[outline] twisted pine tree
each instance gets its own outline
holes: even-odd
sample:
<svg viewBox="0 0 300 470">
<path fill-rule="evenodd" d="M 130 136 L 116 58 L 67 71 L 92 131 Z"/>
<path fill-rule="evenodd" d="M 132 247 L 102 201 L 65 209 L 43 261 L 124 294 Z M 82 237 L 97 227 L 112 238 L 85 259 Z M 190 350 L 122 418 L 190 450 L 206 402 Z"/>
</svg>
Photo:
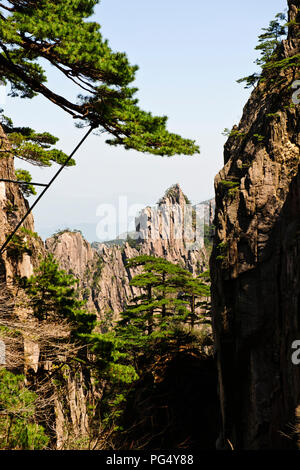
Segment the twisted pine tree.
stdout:
<svg viewBox="0 0 300 470">
<path fill-rule="evenodd" d="M 254 49 L 260 51 L 260 57 L 253 62 L 262 68 L 261 73 L 255 73 L 249 76 L 237 80 L 238 83 L 242 83 L 245 82 L 245 88 L 249 88 L 254 85 L 259 81 L 262 76 L 264 69 L 269 63 L 277 58 L 279 51 L 278 49 L 282 39 L 287 33 L 287 27 L 286 23 L 287 19 L 285 13 L 278 13 L 275 17 L 275 19 L 270 22 L 268 28 L 262 28 L 263 33 L 259 35 L 258 40 L 258 44 Z"/>
<path fill-rule="evenodd" d="M 142 267 L 142 273 L 135 275 L 129 284 L 140 289 L 142 293 L 133 297 L 122 315 L 118 331 L 129 340 L 131 336 L 134 343 L 138 342 L 140 347 L 151 337 L 162 337 L 167 336 L 174 326 L 190 322 L 192 329 L 198 316 L 196 312 L 198 305 L 197 300 L 209 296 L 209 287 L 199 278 L 193 278 L 192 274 L 185 269 L 162 258 L 146 255 L 141 255 L 129 260 L 127 267 Z"/>
<path fill-rule="evenodd" d="M 32 129 L 28 127 L 15 127 L 11 119 L 3 115 L 0 109 L 0 123 L 9 140 L 12 148 L 8 150 L 4 149 L 0 152 L 8 152 L 12 151 L 15 157 L 28 162 L 34 165 L 46 167 L 47 166 L 51 166 L 52 162 L 63 164 L 67 158 L 67 155 L 62 151 L 52 147 L 56 144 L 59 139 L 48 132 L 37 133 Z M 75 160 L 71 159 L 68 163 L 68 166 L 75 165 Z"/>
<path fill-rule="evenodd" d="M 0 123 L 10 143 L 10 147 L 5 149 L 1 149 L 0 152 L 5 154 L 9 153 L 13 153 L 14 157 L 28 162 L 34 165 L 45 167 L 51 166 L 53 162 L 57 163 L 61 165 L 67 160 L 67 155 L 63 152 L 53 147 L 59 139 L 48 132 L 38 133 L 28 127 L 15 127 L 11 119 L 4 115 L 0 108 Z M 20 184 L 20 188 L 25 196 L 35 195 L 36 193 L 34 186 L 30 184 L 32 178 L 29 172 L 23 169 L 16 169 L 15 174 L 18 181 L 24 182 L 24 184 Z M 69 159 L 67 166 L 75 165 L 75 159 Z"/>
<path fill-rule="evenodd" d="M 258 36 L 258 45 L 254 48 L 260 52 L 260 57 L 253 62 L 261 67 L 261 71 L 237 80 L 238 83 L 245 83 L 245 88 L 249 88 L 256 85 L 261 80 L 266 80 L 268 77 L 278 81 L 279 71 L 285 69 L 291 69 L 296 73 L 300 64 L 300 54 L 295 54 L 286 58 L 281 44 L 284 38 L 293 31 L 296 38 L 297 36 L 297 31 L 299 27 L 300 11 L 298 7 L 296 16 L 292 19 L 290 13 L 290 20 L 288 23 L 286 13 L 278 13 L 275 17 L 275 19 L 270 22 L 268 28 L 262 28 L 263 33 Z"/>
<path fill-rule="evenodd" d="M 186 154 L 191 155 L 200 152 L 195 142 L 166 131 L 167 116 L 157 117 L 140 109 L 135 96 L 137 89 L 130 86 L 134 79 L 137 67 L 130 64 L 125 53 L 113 52 L 101 35 L 99 23 L 88 21 L 99 0 L 8 0 L 0 5 L 0 80 L 11 85 L 10 95 L 25 98 L 31 98 L 40 93 L 68 113 L 82 125 L 89 124 L 112 136 L 106 142 L 112 145 L 121 145 L 128 149 L 160 155 Z M 47 77 L 39 59 L 43 59 L 50 64 L 70 82 L 76 85 L 80 95 L 71 100 L 56 92 L 46 85 Z"/>
</svg>

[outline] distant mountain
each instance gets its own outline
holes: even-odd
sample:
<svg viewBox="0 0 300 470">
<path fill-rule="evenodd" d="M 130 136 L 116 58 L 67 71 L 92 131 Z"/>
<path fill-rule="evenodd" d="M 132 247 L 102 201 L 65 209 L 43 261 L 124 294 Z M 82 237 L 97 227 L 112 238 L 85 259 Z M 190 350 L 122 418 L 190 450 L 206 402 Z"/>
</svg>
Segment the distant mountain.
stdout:
<svg viewBox="0 0 300 470">
<path fill-rule="evenodd" d="M 182 227 L 178 237 L 178 225 L 176 221 L 176 214 L 171 214 L 167 219 L 168 208 L 172 207 L 180 213 L 184 213 L 189 202 L 179 185 L 175 185 L 168 189 L 155 208 L 147 207 L 140 212 L 136 218 L 136 229 L 141 237 L 135 240 L 136 232 L 126 233 L 114 240 L 102 243 L 98 242 L 88 243 L 79 231 L 63 231 L 47 239 L 46 244 L 47 250 L 55 255 L 62 268 L 73 274 L 79 279 L 81 288 L 89 308 L 97 311 L 99 318 L 105 321 L 110 316 L 116 319 L 135 290 L 129 284 L 134 273 L 126 267 L 127 260 L 140 254 L 149 254 L 165 258 L 186 268 L 196 275 L 207 269 L 208 265 L 208 256 L 203 239 L 196 243 L 187 236 Z M 210 201 L 205 201 L 205 205 L 208 216 L 211 205 Z M 151 216 L 155 218 L 157 214 L 156 225 L 151 223 Z M 154 212 L 159 208 L 160 212 Z"/>
</svg>

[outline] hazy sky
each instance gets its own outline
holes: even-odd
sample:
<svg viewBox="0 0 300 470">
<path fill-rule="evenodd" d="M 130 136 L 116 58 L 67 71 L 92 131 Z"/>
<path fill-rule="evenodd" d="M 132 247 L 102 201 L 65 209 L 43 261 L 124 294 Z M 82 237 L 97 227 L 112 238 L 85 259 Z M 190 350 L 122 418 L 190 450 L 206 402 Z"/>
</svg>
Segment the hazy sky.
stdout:
<svg viewBox="0 0 300 470">
<path fill-rule="evenodd" d="M 96 9 L 95 18 L 102 26 L 102 35 L 109 40 L 112 49 L 126 52 L 131 63 L 140 66 L 134 86 L 139 87 L 140 106 L 145 110 L 169 116 L 169 130 L 196 140 L 201 148 L 201 154 L 196 156 L 159 157 L 111 147 L 104 143 L 105 138 L 92 135 L 76 156 L 77 166 L 64 171 L 34 211 L 36 229 L 42 237 L 48 236 L 61 227 L 80 228 L 90 241 L 97 240 L 96 227 L 99 217 L 95 214 L 100 204 L 117 204 L 119 196 L 127 196 L 129 205 L 134 204 L 148 205 L 155 204 L 169 186 L 178 182 L 189 198 L 196 203 L 214 196 L 213 179 L 223 164 L 223 147 L 225 139 L 222 135 L 223 129 L 238 122 L 249 93 L 236 80 L 255 71 L 256 67 L 253 63 L 258 53 L 254 51 L 261 28 L 266 26 L 275 15 L 286 8 L 286 0 L 254 0 L 248 2 L 237 0 L 217 0 L 210 2 L 198 0 L 102 0 Z M 13 118 L 15 125 L 30 126 L 39 131 L 48 131 L 60 138 L 58 147 L 68 153 L 73 149 L 85 131 L 75 128 L 72 118 L 42 96 L 32 100 L 6 99 L 4 107 L 5 113 Z M 16 161 L 16 167 L 30 169 L 34 181 L 48 182 L 57 168 L 41 169 Z M 49 68 L 49 84 L 67 95 L 75 92 Z"/>
</svg>

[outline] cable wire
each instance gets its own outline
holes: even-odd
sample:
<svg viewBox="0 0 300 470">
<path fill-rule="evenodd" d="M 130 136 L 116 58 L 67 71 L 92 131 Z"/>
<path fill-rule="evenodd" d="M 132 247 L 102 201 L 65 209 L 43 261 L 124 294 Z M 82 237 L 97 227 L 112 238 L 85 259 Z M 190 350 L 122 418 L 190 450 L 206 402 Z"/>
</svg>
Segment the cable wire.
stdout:
<svg viewBox="0 0 300 470">
<path fill-rule="evenodd" d="M 37 204 L 41 199 L 52 184 L 59 175 L 60 173 L 71 159 L 74 155 L 90 134 L 94 128 L 94 126 L 91 126 L 87 133 L 85 135 L 69 156 L 53 177 L 32 205 L 27 211 L 21 220 L 17 225 L 13 231 L 7 238 L 0 250 L 0 254 L 2 254 L 11 240 L 14 235 Z"/>
<path fill-rule="evenodd" d="M 22 184 L 29 185 L 41 186 L 45 187 L 49 185 L 48 184 L 38 183 L 22 181 L 6 179 L 1 178 L 0 181 L 1 182 L 7 182 L 22 185 Z"/>
</svg>

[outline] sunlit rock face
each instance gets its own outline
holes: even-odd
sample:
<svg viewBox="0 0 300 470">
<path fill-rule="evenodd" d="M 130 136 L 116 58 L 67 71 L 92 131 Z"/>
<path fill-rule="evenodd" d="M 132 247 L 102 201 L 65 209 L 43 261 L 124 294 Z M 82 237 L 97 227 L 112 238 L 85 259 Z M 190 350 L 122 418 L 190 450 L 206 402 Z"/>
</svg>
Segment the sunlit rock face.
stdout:
<svg viewBox="0 0 300 470">
<path fill-rule="evenodd" d="M 81 288 L 89 309 L 94 310 L 102 320 L 117 319 L 128 301 L 137 290 L 129 284 L 132 277 L 139 271 L 132 269 L 127 269 L 126 264 L 129 259 L 140 254 L 147 254 L 165 258 L 172 262 L 177 263 L 191 271 L 195 276 L 208 268 L 208 257 L 204 247 L 203 238 L 196 240 L 196 229 L 192 235 L 189 225 L 185 234 L 184 215 L 193 209 L 186 197 L 178 185 L 174 185 L 159 202 L 156 208 L 146 207 L 136 218 L 136 233 L 131 233 L 131 240 L 118 245 L 94 242 L 90 244 L 84 239 L 80 232 L 73 232 L 65 231 L 46 240 L 46 249 L 52 253 L 59 262 L 61 268 L 72 273 L 79 279 Z M 208 225 L 215 201 L 206 201 L 200 211 Z"/>
<path fill-rule="evenodd" d="M 300 402 L 300 368 L 291 361 L 293 340 L 300 339 L 300 196 L 299 156 L 300 134 L 299 105 L 292 104 L 292 86 L 296 73 L 290 69 L 278 69 L 278 79 L 271 83 L 261 82 L 255 89 L 245 107 L 239 126 L 234 128 L 236 134 L 228 139 L 224 151 L 224 166 L 215 179 L 216 202 L 214 247 L 211 259 L 213 320 L 216 353 L 219 375 L 219 393 L 223 419 L 220 446 L 232 446 L 236 449 L 269 449 L 293 447 L 296 439 L 293 435 L 293 427 L 295 423 L 295 411 Z M 288 39 L 284 41 L 281 50 L 283 60 L 299 52 L 299 25 L 293 24 L 290 28 Z M 291 21 L 295 20 L 298 13 L 299 1 L 289 1 Z"/>
</svg>

